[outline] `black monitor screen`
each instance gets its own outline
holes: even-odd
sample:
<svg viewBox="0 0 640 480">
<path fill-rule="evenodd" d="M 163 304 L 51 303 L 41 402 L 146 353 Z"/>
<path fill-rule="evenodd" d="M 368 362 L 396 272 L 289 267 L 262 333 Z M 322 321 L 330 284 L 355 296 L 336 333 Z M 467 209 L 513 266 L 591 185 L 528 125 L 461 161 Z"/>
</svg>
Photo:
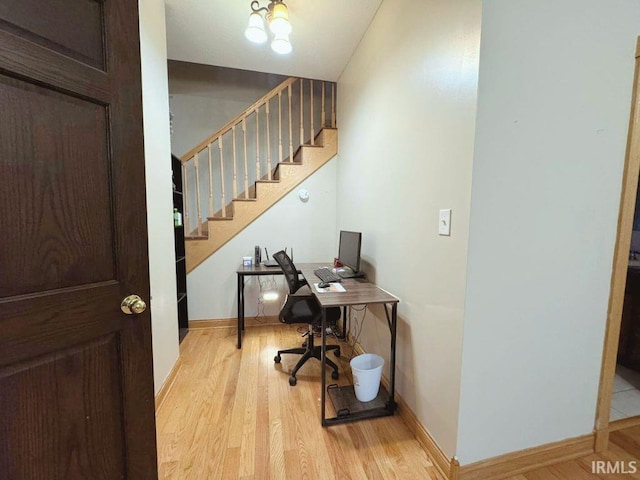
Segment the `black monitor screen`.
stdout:
<svg viewBox="0 0 640 480">
<path fill-rule="evenodd" d="M 360 268 L 361 232 L 340 231 L 339 253 L 338 258 L 343 265 L 349 267 L 355 273 L 359 272 Z"/>
</svg>

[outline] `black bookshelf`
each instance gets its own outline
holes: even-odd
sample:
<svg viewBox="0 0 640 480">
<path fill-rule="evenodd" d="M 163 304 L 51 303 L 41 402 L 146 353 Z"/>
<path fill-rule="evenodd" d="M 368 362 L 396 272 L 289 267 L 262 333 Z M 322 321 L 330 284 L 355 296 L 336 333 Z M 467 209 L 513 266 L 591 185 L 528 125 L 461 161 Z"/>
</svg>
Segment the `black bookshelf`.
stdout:
<svg viewBox="0 0 640 480">
<path fill-rule="evenodd" d="M 177 285 L 177 304 L 178 316 L 179 340 L 181 343 L 188 332 L 187 288 L 186 281 L 185 237 L 184 224 L 184 220 L 181 226 L 176 226 L 174 221 L 175 249 L 176 275 Z M 182 165 L 180 159 L 172 155 L 173 187 L 173 206 L 180 214 L 183 219 L 184 219 Z"/>
</svg>

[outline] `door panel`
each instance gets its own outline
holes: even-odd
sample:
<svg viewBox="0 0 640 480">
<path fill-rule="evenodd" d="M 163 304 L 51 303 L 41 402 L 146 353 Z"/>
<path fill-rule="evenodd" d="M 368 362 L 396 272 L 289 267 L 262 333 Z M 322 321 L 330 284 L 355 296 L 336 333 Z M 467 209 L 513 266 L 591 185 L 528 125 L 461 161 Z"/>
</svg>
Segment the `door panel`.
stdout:
<svg viewBox="0 0 640 480">
<path fill-rule="evenodd" d="M 109 158 L 107 146 L 107 112 L 104 106 L 0 75 L 0 103 L 3 107 L 3 126 L 0 130 L 0 157 L 13 160 L 5 165 L 4 174 L 14 180 L 0 191 L 0 203 L 13 214 L 0 216 L 0 243 L 15 246 L 19 250 L 0 257 L 0 271 L 5 273 L 0 279 L 0 297 L 4 297 L 99 282 L 114 279 L 114 262 L 112 218 L 109 178 Z M 31 253 L 27 256 L 19 254 L 24 251 Z"/>
<path fill-rule="evenodd" d="M 1 411 L 12 411 L 12 416 L 3 416 L 0 422 L 3 440 L 1 448 L 5 450 L 0 456 L 0 472 L 10 472 L 9 478 L 71 478 L 114 479 L 124 476 L 124 454 L 122 432 L 121 399 L 111 393 L 118 390 L 118 342 L 113 334 L 85 344 L 0 369 L 0 405 Z M 12 451 L 23 452 L 28 461 L 8 453 Z"/>
<path fill-rule="evenodd" d="M 0 22 L 4 24 L 3 29 L 29 39 L 34 42 L 99 68 L 104 68 L 103 19 L 103 2 L 93 0 L 50 0 L 46 3 L 39 0 L 4 0 L 0 5 Z"/>
<path fill-rule="evenodd" d="M 119 307 L 123 297 L 136 293 L 149 303 L 149 289 L 137 2 L 130 0 L 8 0 L 0 2 L 0 200 L 0 359 L 0 476 L 14 480 L 41 478 L 57 480 L 97 478 L 157 479 L 150 321 L 149 309 L 139 315 L 125 315 Z"/>
</svg>

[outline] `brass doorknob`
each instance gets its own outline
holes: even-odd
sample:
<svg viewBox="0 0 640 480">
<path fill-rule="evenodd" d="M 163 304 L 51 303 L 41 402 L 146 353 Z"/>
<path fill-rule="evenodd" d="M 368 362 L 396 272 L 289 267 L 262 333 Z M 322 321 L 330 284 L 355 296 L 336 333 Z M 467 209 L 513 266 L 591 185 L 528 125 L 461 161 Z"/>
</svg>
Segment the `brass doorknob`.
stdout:
<svg viewBox="0 0 640 480">
<path fill-rule="evenodd" d="M 146 303 L 137 295 L 129 295 L 122 300 L 121 305 L 121 309 L 124 313 L 129 314 L 140 314 L 146 310 Z"/>
</svg>

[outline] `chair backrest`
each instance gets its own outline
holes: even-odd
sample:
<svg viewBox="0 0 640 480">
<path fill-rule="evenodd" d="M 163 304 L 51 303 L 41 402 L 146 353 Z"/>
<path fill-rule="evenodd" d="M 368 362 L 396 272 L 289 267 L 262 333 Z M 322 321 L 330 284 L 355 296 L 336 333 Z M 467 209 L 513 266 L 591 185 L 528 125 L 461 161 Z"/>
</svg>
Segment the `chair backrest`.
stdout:
<svg viewBox="0 0 640 480">
<path fill-rule="evenodd" d="M 292 261 L 288 255 L 283 251 L 278 251 L 272 255 L 281 268 L 283 272 L 289 287 L 290 293 L 295 293 L 301 287 L 302 283 L 299 279 L 297 269 Z"/>
</svg>

